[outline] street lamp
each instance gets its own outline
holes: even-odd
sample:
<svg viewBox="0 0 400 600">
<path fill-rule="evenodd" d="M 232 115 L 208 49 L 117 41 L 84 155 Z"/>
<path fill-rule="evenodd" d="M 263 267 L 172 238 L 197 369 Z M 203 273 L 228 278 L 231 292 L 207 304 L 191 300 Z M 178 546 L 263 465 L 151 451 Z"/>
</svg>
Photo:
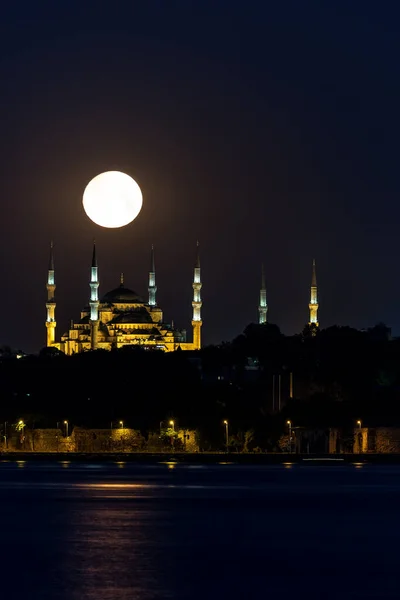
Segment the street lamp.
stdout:
<svg viewBox="0 0 400 600">
<path fill-rule="evenodd" d="M 66 437 L 68 437 L 68 432 L 69 434 L 68 430 L 68 426 L 69 424 L 67 420 L 64 420 L 64 423 L 66 427 Z"/>
<path fill-rule="evenodd" d="M 363 439 L 362 441 L 363 436 L 361 431 L 362 427 L 362 423 L 360 419 L 359 421 L 358 419 L 357 424 L 359 427 L 360 434 L 357 436 L 359 441 L 359 447 L 360 453 L 363 453 Z"/>
<path fill-rule="evenodd" d="M 287 424 L 289 428 L 289 453 L 291 453 L 292 446 L 291 439 L 292 424 L 290 420 L 289 421 L 288 419 Z"/>
<path fill-rule="evenodd" d="M 226 441 L 226 451 L 228 454 L 229 450 L 229 425 L 227 420 L 224 420 L 223 423 L 225 425 Z"/>
<path fill-rule="evenodd" d="M 175 443 L 175 437 L 174 439 L 175 433 L 175 424 L 174 420 L 170 420 L 169 423 L 169 424 L 172 429 L 173 433 L 170 437 L 171 446 L 172 446 L 174 450 Z"/>
<path fill-rule="evenodd" d="M 119 423 L 121 428 L 123 429 L 124 428 L 124 424 L 123 421 L 120 421 Z"/>
</svg>

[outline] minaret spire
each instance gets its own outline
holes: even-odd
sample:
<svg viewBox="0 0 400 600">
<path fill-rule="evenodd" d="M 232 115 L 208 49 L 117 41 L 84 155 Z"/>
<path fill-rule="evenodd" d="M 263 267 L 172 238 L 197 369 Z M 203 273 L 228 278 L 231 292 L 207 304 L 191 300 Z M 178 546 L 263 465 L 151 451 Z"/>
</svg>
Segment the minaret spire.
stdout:
<svg viewBox="0 0 400 600">
<path fill-rule="evenodd" d="M 201 296 L 201 290 L 202 286 L 201 279 L 200 264 L 199 243 L 197 240 L 197 249 L 193 283 L 192 285 L 193 289 L 193 299 L 192 303 L 193 311 L 192 325 L 193 329 L 193 348 L 199 350 L 201 347 L 201 328 L 202 324 L 201 315 L 201 309 L 202 305 Z"/>
<path fill-rule="evenodd" d="M 46 321 L 47 337 L 47 341 L 46 345 L 49 347 L 55 343 L 55 327 L 56 329 L 55 312 L 56 305 L 55 296 L 55 291 L 56 287 L 55 282 L 54 259 L 53 242 L 50 243 L 50 251 L 48 267 L 48 274 L 46 287 L 47 289 L 47 301 L 46 305 L 47 315 Z"/>
<path fill-rule="evenodd" d="M 266 297 L 266 293 L 265 274 L 264 266 L 262 263 L 261 272 L 261 280 L 260 297 L 260 301 L 258 309 L 259 313 L 259 324 L 263 324 L 267 323 L 267 315 L 268 309 Z"/>
<path fill-rule="evenodd" d="M 90 275 L 90 315 L 91 341 L 91 349 L 93 350 L 97 349 L 98 339 L 99 313 L 99 308 L 98 289 L 99 285 L 98 276 L 98 271 L 96 251 L 96 245 L 94 240 L 93 247 L 92 261 Z"/>
<path fill-rule="evenodd" d="M 148 289 L 149 297 L 149 306 L 156 306 L 156 295 L 157 289 L 155 279 L 155 262 L 154 251 L 154 247 L 152 244 L 151 249 L 151 258 L 150 262 L 149 281 Z"/>
<path fill-rule="evenodd" d="M 309 325 L 314 325 L 319 328 L 318 315 L 318 310 L 319 306 L 318 301 L 317 285 L 316 270 L 316 264 L 315 259 L 313 259 L 311 284 L 310 297 L 309 310 L 310 312 Z"/>
<path fill-rule="evenodd" d="M 93 268 L 97 268 L 98 265 L 97 264 L 96 246 L 96 244 L 95 239 L 93 242 L 92 265 L 91 263 L 91 266 Z"/>
<path fill-rule="evenodd" d="M 53 272 L 54 274 L 54 253 L 53 248 L 54 246 L 53 241 L 51 241 L 50 246 L 49 265 L 48 270 Z"/>
</svg>

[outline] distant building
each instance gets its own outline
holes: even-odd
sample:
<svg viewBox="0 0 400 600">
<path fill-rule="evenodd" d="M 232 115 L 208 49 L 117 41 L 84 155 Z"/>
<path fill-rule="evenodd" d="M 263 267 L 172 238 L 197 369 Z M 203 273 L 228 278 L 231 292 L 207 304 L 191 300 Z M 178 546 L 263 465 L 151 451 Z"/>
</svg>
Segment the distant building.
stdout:
<svg viewBox="0 0 400 600">
<path fill-rule="evenodd" d="M 201 346 L 201 305 L 201 280 L 199 248 L 197 243 L 197 255 L 194 269 L 193 288 L 192 316 L 193 342 L 186 342 L 186 330 L 176 329 L 172 323 L 164 323 L 163 313 L 156 300 L 156 285 L 154 251 L 152 246 L 147 301 L 125 286 L 123 273 L 118 287 L 104 294 L 100 299 L 98 294 L 99 282 L 96 249 L 94 244 L 90 274 L 90 300 L 81 313 L 78 322 L 71 321 L 70 329 L 62 335 L 60 341 L 56 341 L 56 319 L 55 276 L 53 248 L 51 244 L 47 283 L 47 317 L 46 321 L 47 337 L 46 345 L 51 348 L 55 348 L 69 355 L 89 350 L 104 349 L 108 350 L 129 346 L 140 346 L 146 349 L 159 349 L 164 351 L 187 350 L 199 350 Z"/>
</svg>

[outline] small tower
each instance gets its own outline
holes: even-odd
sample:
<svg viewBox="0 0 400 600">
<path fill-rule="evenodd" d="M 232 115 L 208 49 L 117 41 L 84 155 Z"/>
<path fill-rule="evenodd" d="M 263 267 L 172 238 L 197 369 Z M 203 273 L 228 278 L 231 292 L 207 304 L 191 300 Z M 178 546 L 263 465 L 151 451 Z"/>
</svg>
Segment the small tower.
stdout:
<svg viewBox="0 0 400 600">
<path fill-rule="evenodd" d="M 155 281 L 155 266 L 154 251 L 154 247 L 152 244 L 151 249 L 151 261 L 149 275 L 149 284 L 148 288 L 149 298 L 149 306 L 156 306 L 156 295 L 157 289 Z"/>
<path fill-rule="evenodd" d="M 309 320 L 309 326 L 313 325 L 319 328 L 318 315 L 318 310 L 319 306 L 318 302 L 317 285 L 316 273 L 316 269 L 315 258 L 313 261 L 312 273 L 311 290 L 309 308 L 310 315 Z"/>
<path fill-rule="evenodd" d="M 46 287 L 47 289 L 47 300 L 46 304 L 47 316 L 46 322 L 47 336 L 47 347 L 52 346 L 55 342 L 55 331 L 56 327 L 55 314 L 56 303 L 55 298 L 55 291 L 56 287 L 55 282 L 54 261 L 53 246 L 53 242 L 50 243 L 50 252 L 48 268 L 48 274 Z"/>
<path fill-rule="evenodd" d="M 267 323 L 267 317 L 268 307 L 266 297 L 265 273 L 264 269 L 264 265 L 262 265 L 261 272 L 261 280 L 260 297 L 260 301 L 258 309 L 259 313 L 259 324 L 263 324 Z"/>
<path fill-rule="evenodd" d="M 201 309 L 202 305 L 201 296 L 201 289 L 202 287 L 200 269 L 199 242 L 197 242 L 197 253 L 194 271 L 194 278 L 192 286 L 193 288 L 193 300 L 192 304 L 193 310 L 193 317 L 192 321 L 193 333 L 193 347 L 197 350 L 201 349 L 201 328 L 202 324 L 201 315 Z"/>
<path fill-rule="evenodd" d="M 90 287 L 90 319 L 91 341 L 91 349 L 96 351 L 98 342 L 99 312 L 99 308 L 98 289 L 99 285 L 98 276 L 98 271 L 95 242 L 94 242 L 91 268 Z"/>
</svg>

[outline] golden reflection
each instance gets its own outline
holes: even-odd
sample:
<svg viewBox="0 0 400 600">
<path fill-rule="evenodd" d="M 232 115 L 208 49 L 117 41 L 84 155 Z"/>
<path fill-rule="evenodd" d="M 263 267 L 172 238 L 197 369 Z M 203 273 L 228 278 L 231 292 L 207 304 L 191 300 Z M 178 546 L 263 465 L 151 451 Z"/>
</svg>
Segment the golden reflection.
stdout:
<svg viewBox="0 0 400 600">
<path fill-rule="evenodd" d="M 354 468 L 359 469 L 363 468 L 364 464 L 365 463 L 351 463 L 356 467 Z"/>
<path fill-rule="evenodd" d="M 72 461 L 60 461 L 60 465 L 61 464 L 63 468 L 68 468 L 70 466 L 71 462 Z"/>
<path fill-rule="evenodd" d="M 177 465 L 178 463 L 175 461 L 164 461 L 159 463 L 160 464 L 164 464 L 168 466 L 168 469 L 174 469 Z"/>
<path fill-rule="evenodd" d="M 19 468 L 21 468 L 25 467 L 26 461 L 16 461 Z"/>
<path fill-rule="evenodd" d="M 144 484 L 122 483 L 90 483 L 78 484 L 78 483 L 74 486 L 83 489 L 107 489 L 111 490 L 116 489 L 116 490 L 121 489 L 139 489 L 152 488 L 153 486 L 149 484 Z"/>
<path fill-rule="evenodd" d="M 282 463 L 285 469 L 290 469 L 292 468 L 294 463 L 286 462 L 287 463 Z"/>
<path fill-rule="evenodd" d="M 124 468 L 126 464 L 126 462 L 122 461 L 116 461 L 116 466 L 117 464 L 118 468 Z"/>
<path fill-rule="evenodd" d="M 220 462 L 217 464 L 222 465 L 230 465 L 235 464 L 234 462 L 222 461 L 224 462 Z"/>
</svg>

